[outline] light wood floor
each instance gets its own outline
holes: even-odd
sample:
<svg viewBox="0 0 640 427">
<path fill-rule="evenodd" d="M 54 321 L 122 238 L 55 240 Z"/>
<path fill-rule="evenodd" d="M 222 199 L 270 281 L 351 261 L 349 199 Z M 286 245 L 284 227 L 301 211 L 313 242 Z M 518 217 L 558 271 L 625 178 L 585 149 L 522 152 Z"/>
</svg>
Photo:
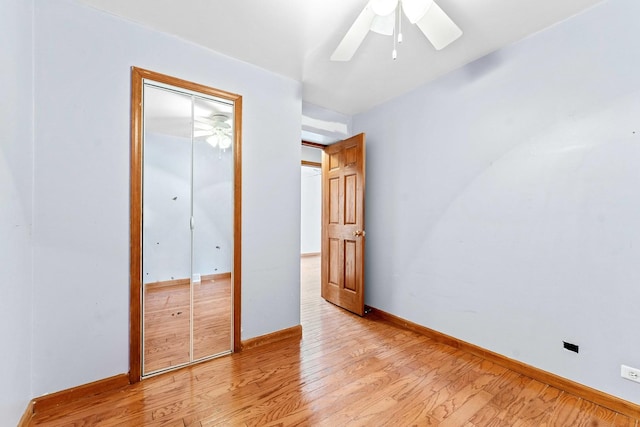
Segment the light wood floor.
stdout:
<svg viewBox="0 0 640 427">
<path fill-rule="evenodd" d="M 375 319 L 360 318 L 323 301 L 319 296 L 319 264 L 317 258 L 303 258 L 303 277 L 302 310 L 303 340 L 274 343 L 145 380 L 122 390 L 76 401 L 35 416 L 32 425 L 115 426 L 166 426 L 311 425 L 334 426 L 354 425 L 383 426 L 392 425 L 473 426 L 615 426 L 640 427 L 636 421 L 471 355 L 410 332 L 404 331 Z"/>
</svg>

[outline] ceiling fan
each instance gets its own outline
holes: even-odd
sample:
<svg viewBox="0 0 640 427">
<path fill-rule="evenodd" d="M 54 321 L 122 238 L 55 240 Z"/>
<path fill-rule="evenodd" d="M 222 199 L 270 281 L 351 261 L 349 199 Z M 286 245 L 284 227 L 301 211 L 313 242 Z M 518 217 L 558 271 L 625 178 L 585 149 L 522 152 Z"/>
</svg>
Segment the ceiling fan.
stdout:
<svg viewBox="0 0 640 427">
<path fill-rule="evenodd" d="M 334 61 L 349 61 L 353 56 L 370 30 L 381 34 L 394 36 L 394 48 L 392 54 L 393 59 L 396 59 L 395 38 L 396 32 L 398 44 L 402 42 L 402 34 L 401 29 L 403 13 L 411 23 L 417 25 L 436 50 L 440 50 L 454 41 L 462 35 L 462 31 L 433 0 L 369 0 L 363 11 L 358 16 L 330 58 Z"/>
<path fill-rule="evenodd" d="M 232 130 L 229 122 L 230 118 L 224 114 L 214 114 L 209 117 L 196 116 L 194 119 L 194 127 L 193 134 L 194 138 L 205 138 L 206 141 L 214 147 L 218 146 L 220 149 L 225 150 L 231 146 Z"/>
</svg>

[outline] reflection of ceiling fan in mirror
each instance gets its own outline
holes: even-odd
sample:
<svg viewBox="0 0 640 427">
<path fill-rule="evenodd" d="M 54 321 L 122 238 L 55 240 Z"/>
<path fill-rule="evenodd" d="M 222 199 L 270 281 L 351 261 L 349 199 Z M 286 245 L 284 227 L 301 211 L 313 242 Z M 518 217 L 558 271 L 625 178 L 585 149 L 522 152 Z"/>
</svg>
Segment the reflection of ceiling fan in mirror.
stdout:
<svg viewBox="0 0 640 427">
<path fill-rule="evenodd" d="M 232 127 L 230 123 L 230 118 L 224 114 L 214 114 L 207 117 L 199 116 L 194 117 L 194 127 L 193 134 L 194 138 L 204 138 L 208 143 L 214 147 L 218 147 L 224 151 L 230 147 L 232 143 Z"/>
<path fill-rule="evenodd" d="M 369 0 L 364 9 L 356 19 L 336 49 L 331 57 L 331 61 L 350 61 L 370 30 L 385 35 L 392 35 L 394 39 L 392 57 L 396 60 L 396 42 L 402 43 L 402 14 L 406 17 L 411 24 L 416 24 L 421 31 L 437 51 L 442 49 L 457 39 L 462 35 L 462 31 L 433 0 Z"/>
</svg>

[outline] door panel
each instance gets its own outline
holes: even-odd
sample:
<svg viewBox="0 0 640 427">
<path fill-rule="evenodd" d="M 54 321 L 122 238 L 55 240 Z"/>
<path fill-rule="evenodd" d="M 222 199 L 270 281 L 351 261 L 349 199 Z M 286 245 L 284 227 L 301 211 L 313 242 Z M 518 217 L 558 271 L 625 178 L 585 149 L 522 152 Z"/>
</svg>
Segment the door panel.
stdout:
<svg viewBox="0 0 640 427">
<path fill-rule="evenodd" d="M 345 225 L 357 225 L 357 187 L 358 181 L 356 175 L 345 175 L 345 180 L 344 207 L 345 217 L 344 221 Z"/>
<path fill-rule="evenodd" d="M 355 261 L 357 257 L 357 242 L 352 240 L 345 240 L 344 245 L 345 250 L 344 265 L 344 288 L 349 291 L 356 292 L 357 290 L 357 269 Z"/>
<path fill-rule="evenodd" d="M 364 315 L 364 250 L 365 246 L 364 219 L 365 171 L 365 142 L 364 133 L 324 148 L 322 169 L 323 177 L 322 253 L 322 296 L 328 301 L 359 315 Z"/>
<path fill-rule="evenodd" d="M 329 239 L 327 254 L 329 264 L 328 267 L 328 284 L 336 287 L 340 285 L 339 269 L 340 261 L 339 239 Z"/>
<path fill-rule="evenodd" d="M 329 194 L 328 198 L 329 208 L 328 206 L 329 214 L 329 222 L 332 224 L 339 224 L 340 210 L 340 195 L 339 188 L 340 181 L 336 178 L 330 180 L 328 187 Z"/>
</svg>

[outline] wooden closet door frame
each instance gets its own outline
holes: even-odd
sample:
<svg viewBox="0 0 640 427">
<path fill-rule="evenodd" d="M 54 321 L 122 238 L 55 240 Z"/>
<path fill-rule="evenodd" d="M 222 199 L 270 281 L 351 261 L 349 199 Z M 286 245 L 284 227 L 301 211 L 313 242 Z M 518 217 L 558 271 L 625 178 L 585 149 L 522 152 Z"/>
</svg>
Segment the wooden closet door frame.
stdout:
<svg viewBox="0 0 640 427">
<path fill-rule="evenodd" d="M 241 351 L 241 185 L 242 179 L 241 170 L 242 162 L 241 151 L 242 129 L 242 96 L 177 78 L 132 66 L 131 71 L 131 109 L 130 184 L 130 320 L 129 383 L 139 382 L 142 377 L 142 298 L 141 294 L 142 274 L 141 270 L 142 250 L 142 200 L 143 125 L 143 88 L 145 79 L 228 100 L 233 102 L 234 118 L 234 138 L 233 142 L 234 168 L 234 223 L 233 228 L 234 240 L 232 285 L 233 305 L 232 321 L 233 325 L 232 347 L 234 352 Z"/>
</svg>

